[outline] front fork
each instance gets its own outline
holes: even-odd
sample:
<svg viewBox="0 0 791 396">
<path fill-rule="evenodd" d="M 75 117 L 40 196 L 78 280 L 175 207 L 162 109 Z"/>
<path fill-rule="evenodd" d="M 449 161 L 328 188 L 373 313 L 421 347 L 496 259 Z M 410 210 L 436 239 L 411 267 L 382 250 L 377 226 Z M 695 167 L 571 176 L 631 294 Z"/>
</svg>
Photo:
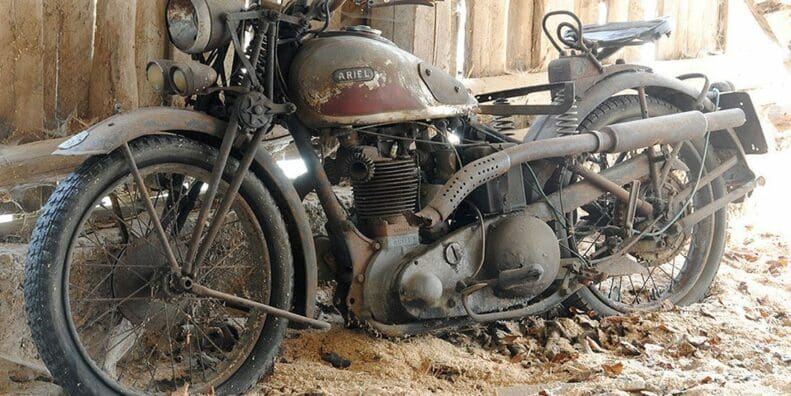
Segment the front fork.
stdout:
<svg viewBox="0 0 791 396">
<path fill-rule="evenodd" d="M 260 144 L 269 128 L 269 123 L 256 129 L 253 135 L 225 194 L 210 223 L 206 235 L 202 237 L 212 205 L 228 161 L 233 143 L 237 136 L 239 127 L 234 110 L 220 149 L 220 155 L 214 165 L 206 193 L 206 197 L 200 211 L 197 224 L 192 232 L 187 258 L 183 263 L 179 263 L 174 253 L 159 214 L 151 201 L 147 186 L 134 158 L 134 155 L 128 143 L 124 143 L 121 148 L 123 155 L 128 163 L 138 191 L 145 202 L 145 209 L 154 224 L 157 237 L 164 250 L 170 270 L 171 286 L 181 291 L 204 297 L 212 298 L 253 309 L 258 309 L 266 313 L 320 329 L 329 329 L 329 323 L 311 318 L 242 297 L 209 288 L 194 281 L 194 273 L 205 258 L 221 227 L 225 216 L 233 203 L 241 185 L 248 172 Z"/>
</svg>

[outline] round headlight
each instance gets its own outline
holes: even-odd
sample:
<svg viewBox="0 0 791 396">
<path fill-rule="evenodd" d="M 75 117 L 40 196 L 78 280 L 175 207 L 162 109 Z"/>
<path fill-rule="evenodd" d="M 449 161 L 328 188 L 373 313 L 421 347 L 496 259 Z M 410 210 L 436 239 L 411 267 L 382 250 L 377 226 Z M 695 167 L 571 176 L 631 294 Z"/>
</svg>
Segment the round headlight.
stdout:
<svg viewBox="0 0 791 396">
<path fill-rule="evenodd" d="M 163 60 L 156 60 L 149 62 L 146 68 L 146 79 L 151 87 L 158 92 L 165 92 L 170 90 L 170 86 L 167 75 L 171 62 Z"/>
<path fill-rule="evenodd" d="M 244 0 L 169 0 L 166 9 L 166 20 L 171 41 L 179 50 L 187 53 L 194 54 L 206 52 L 227 44 L 230 40 L 230 34 L 226 28 L 225 17 L 228 13 L 238 12 L 244 10 Z"/>
<path fill-rule="evenodd" d="M 203 93 L 208 88 L 214 85 L 218 77 L 217 72 L 210 66 L 196 62 L 190 61 L 191 62 L 175 63 L 170 70 L 170 80 L 176 93 L 183 96 L 190 96 Z"/>
<path fill-rule="evenodd" d="M 172 71 L 172 81 L 176 92 L 183 95 L 188 91 L 189 87 L 187 77 L 184 71 L 177 68 Z"/>
</svg>

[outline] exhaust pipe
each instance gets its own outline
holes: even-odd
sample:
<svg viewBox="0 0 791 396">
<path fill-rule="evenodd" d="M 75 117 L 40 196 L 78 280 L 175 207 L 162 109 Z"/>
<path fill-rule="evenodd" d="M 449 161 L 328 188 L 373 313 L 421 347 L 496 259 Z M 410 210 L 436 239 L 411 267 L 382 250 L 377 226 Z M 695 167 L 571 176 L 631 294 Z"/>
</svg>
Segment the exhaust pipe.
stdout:
<svg viewBox="0 0 791 396">
<path fill-rule="evenodd" d="M 447 219 L 450 215 L 472 191 L 484 184 L 508 172 L 511 167 L 527 162 L 548 158 L 561 157 L 586 153 L 612 153 L 628 151 L 660 144 L 671 144 L 703 137 L 706 132 L 738 127 L 744 124 L 746 120 L 744 112 L 740 109 L 730 109 L 705 114 L 698 111 L 692 111 L 616 124 L 605 127 L 600 130 L 520 144 L 481 158 L 466 165 L 452 176 L 445 184 L 442 189 L 427 206 L 415 214 L 422 223 L 428 226 L 435 225 Z"/>
</svg>

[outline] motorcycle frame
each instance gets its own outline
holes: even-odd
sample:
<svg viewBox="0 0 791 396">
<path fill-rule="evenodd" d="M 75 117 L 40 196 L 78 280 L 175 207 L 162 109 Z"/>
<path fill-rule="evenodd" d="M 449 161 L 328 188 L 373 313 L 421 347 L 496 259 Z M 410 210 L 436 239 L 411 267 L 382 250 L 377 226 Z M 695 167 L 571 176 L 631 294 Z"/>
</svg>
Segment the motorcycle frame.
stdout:
<svg viewBox="0 0 791 396">
<path fill-rule="evenodd" d="M 200 247 L 200 232 L 193 234 L 189 248 L 191 260 L 180 267 L 169 254 L 168 260 L 174 275 L 179 275 L 181 286 L 201 295 L 210 296 L 264 310 L 269 313 L 312 327 L 327 328 L 330 324 L 312 319 L 315 313 L 314 304 L 317 284 L 315 251 L 306 215 L 294 188 L 285 178 L 269 154 L 259 148 L 269 126 L 255 130 L 251 138 L 240 132 L 235 108 L 227 122 L 196 111 L 178 110 L 166 107 L 154 107 L 117 115 L 91 127 L 60 147 L 54 155 L 101 155 L 122 149 L 139 187 L 145 197 L 145 187 L 137 170 L 128 143 L 143 136 L 166 133 L 183 135 L 218 146 L 221 154 L 210 177 L 209 193 L 215 194 L 223 170 L 231 155 L 240 158 L 240 167 L 231 182 L 231 191 L 226 197 L 231 197 L 245 175 L 252 169 L 254 174 L 277 191 L 293 222 L 290 235 L 294 249 L 300 253 L 297 257 L 304 260 L 301 277 L 303 305 L 297 314 L 208 289 L 191 283 L 189 276 L 205 254 L 205 248 L 211 244 L 211 238 Z M 338 275 L 341 279 L 353 283 L 372 255 L 382 247 L 379 243 L 364 236 L 355 226 L 333 192 L 331 184 L 311 143 L 312 132 L 293 114 L 281 114 L 308 169 L 308 176 L 328 217 L 327 228 L 332 239 L 336 260 L 346 264 L 347 272 Z M 571 82 L 585 88 L 580 95 L 584 98 L 588 91 L 610 78 L 623 72 L 639 70 L 640 75 L 646 77 L 641 83 L 641 99 L 649 88 L 675 95 L 689 95 L 688 88 L 676 80 L 658 77 L 645 68 L 616 65 L 615 69 L 599 72 L 598 76 L 557 81 L 550 81 L 550 85 L 531 88 L 537 90 L 557 88 L 560 82 L 566 90 Z M 229 28 L 238 25 L 239 21 L 255 19 L 267 26 L 266 33 L 270 43 L 276 42 L 279 22 L 302 23 L 291 16 L 272 10 L 257 10 L 228 15 Z M 587 194 L 581 201 L 595 199 L 608 190 L 622 194 L 624 190 L 618 186 L 586 179 L 576 184 L 586 187 Z M 269 66 L 264 83 L 256 80 L 255 73 L 249 73 L 244 87 L 266 91 L 270 100 L 274 95 L 274 67 Z M 250 70 L 254 70 L 263 34 L 257 34 L 257 48 L 251 62 L 242 49 L 236 31 L 232 28 L 233 46 L 241 62 Z M 703 110 L 715 110 L 713 104 L 702 96 L 698 101 Z M 277 45 L 267 45 L 267 58 L 273 61 L 276 57 Z M 169 247 L 164 231 L 157 229 L 157 234 L 163 246 Z M 539 140 L 551 139 L 553 136 L 539 137 L 532 129 L 528 139 Z M 346 302 L 353 304 L 357 296 L 352 289 Z M 489 320 L 485 314 L 471 315 L 473 320 Z M 490 93 L 491 96 L 517 94 L 523 91 Z M 222 202 L 220 214 L 228 209 L 229 202 Z M 206 214 L 199 215 L 201 229 L 205 224 Z M 559 111 L 558 107 L 540 109 L 550 113 Z M 216 226 L 213 222 L 209 227 L 209 234 L 216 233 Z M 729 202 L 717 202 L 717 211 Z M 157 218 L 155 208 L 148 209 L 153 218 Z M 550 80 L 556 75 L 550 65 Z M 541 132 L 546 123 L 542 122 L 537 130 Z"/>
</svg>

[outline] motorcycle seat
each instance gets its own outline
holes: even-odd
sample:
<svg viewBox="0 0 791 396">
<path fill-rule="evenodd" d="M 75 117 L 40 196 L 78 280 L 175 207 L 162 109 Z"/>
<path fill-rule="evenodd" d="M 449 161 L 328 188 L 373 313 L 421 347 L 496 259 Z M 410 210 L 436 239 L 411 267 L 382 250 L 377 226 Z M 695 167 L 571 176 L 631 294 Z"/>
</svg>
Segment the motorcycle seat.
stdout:
<svg viewBox="0 0 791 396">
<path fill-rule="evenodd" d="M 647 21 L 614 22 L 598 25 L 586 25 L 582 27 L 584 40 L 588 46 L 596 51 L 597 58 L 602 59 L 613 54 L 622 47 L 640 45 L 658 40 L 663 35 L 669 35 L 672 31 L 672 24 L 669 17 L 663 17 Z M 575 30 L 569 30 L 563 33 L 565 39 L 573 42 L 577 39 Z"/>
</svg>

